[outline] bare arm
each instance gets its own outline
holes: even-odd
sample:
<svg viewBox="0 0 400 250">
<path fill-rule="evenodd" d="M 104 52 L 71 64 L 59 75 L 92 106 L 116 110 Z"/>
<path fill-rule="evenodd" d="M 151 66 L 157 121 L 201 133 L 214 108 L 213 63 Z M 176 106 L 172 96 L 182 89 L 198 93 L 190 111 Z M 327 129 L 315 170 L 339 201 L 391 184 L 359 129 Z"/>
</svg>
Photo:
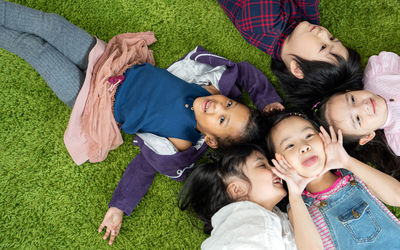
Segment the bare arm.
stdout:
<svg viewBox="0 0 400 250">
<path fill-rule="evenodd" d="M 351 156 L 346 167 L 345 168 L 361 179 L 367 186 L 373 195 L 383 202 L 389 205 L 399 207 L 400 205 L 400 182 L 394 178 L 366 164 L 352 157 Z"/>
<path fill-rule="evenodd" d="M 326 171 L 330 169 L 341 168 L 347 169 L 363 181 L 371 192 L 374 195 L 383 202 L 389 205 L 400 207 L 400 182 L 394 178 L 362 162 L 354 158 L 349 156 L 343 147 L 343 137 L 341 132 L 339 129 L 337 137 L 334 128 L 330 127 L 330 136 L 326 130 L 321 127 L 321 131 L 320 135 L 324 142 L 325 146 L 325 151 L 327 156 Z"/>
</svg>

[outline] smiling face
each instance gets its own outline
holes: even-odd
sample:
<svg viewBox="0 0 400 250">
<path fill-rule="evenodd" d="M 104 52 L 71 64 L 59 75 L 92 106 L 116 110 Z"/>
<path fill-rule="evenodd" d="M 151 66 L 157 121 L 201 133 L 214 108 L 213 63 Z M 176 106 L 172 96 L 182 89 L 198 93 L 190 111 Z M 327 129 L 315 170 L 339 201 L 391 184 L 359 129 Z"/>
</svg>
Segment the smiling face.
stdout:
<svg viewBox="0 0 400 250">
<path fill-rule="evenodd" d="M 290 165 L 295 168 L 299 175 L 306 177 L 312 177 L 320 173 L 324 167 L 326 158 L 325 157 L 323 142 L 315 128 L 314 128 L 310 122 L 303 118 L 298 116 L 290 116 L 277 124 L 273 127 L 270 133 L 270 139 L 276 153 L 283 155 Z"/>
<path fill-rule="evenodd" d="M 348 58 L 348 53 L 346 47 L 325 28 L 321 26 L 311 24 L 304 20 L 303 22 L 299 23 L 290 35 L 286 39 L 283 44 L 281 56 L 286 65 L 288 66 L 293 58 L 291 55 L 296 55 L 306 60 L 319 61 L 323 61 L 336 64 L 337 61 L 333 54 L 341 56 L 347 60 Z"/>
<path fill-rule="evenodd" d="M 383 126 L 387 119 L 388 112 L 385 100 L 381 97 L 373 93 L 366 90 L 361 90 L 357 91 L 351 91 L 333 96 L 327 101 L 325 115 L 327 122 L 336 129 L 341 129 L 345 137 L 346 136 L 365 136 Z"/>
<path fill-rule="evenodd" d="M 287 193 L 283 187 L 282 180 L 271 171 L 271 165 L 269 165 L 267 160 L 264 155 L 257 151 L 254 151 L 246 160 L 245 166 L 243 166 L 243 172 L 249 180 L 251 184 L 247 196 L 248 200 L 256 203 L 270 210 L 280 201 L 285 197 Z"/>
<path fill-rule="evenodd" d="M 245 129 L 250 117 L 250 111 L 248 107 L 222 95 L 213 95 L 196 98 L 193 104 L 194 111 L 197 124 L 196 127 L 200 132 L 206 136 L 206 141 L 208 145 L 214 148 L 218 147 L 218 144 L 214 144 L 217 138 L 223 139 L 228 137 L 233 138 L 239 138 Z"/>
</svg>

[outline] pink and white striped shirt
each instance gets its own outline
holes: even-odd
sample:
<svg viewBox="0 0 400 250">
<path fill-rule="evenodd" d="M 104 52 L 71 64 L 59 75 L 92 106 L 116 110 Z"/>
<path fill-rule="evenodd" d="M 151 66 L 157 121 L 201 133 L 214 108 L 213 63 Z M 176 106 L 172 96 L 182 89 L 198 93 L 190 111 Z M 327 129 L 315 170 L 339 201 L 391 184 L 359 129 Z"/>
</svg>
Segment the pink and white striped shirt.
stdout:
<svg viewBox="0 0 400 250">
<path fill-rule="evenodd" d="M 379 55 L 375 55 L 370 57 L 364 72 L 364 89 L 374 93 L 384 98 L 388 108 L 388 117 L 386 122 L 381 129 L 384 129 L 385 136 L 390 147 L 397 156 L 400 156 L 400 81 L 400 58 L 397 54 L 390 52 L 380 52 Z"/>
</svg>

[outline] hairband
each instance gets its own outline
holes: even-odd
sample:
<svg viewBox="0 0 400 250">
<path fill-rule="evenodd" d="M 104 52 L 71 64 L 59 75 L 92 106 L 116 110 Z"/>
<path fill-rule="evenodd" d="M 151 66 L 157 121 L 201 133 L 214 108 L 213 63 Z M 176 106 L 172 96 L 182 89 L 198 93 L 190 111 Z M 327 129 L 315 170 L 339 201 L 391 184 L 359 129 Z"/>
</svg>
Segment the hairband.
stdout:
<svg viewBox="0 0 400 250">
<path fill-rule="evenodd" d="M 298 116 L 308 120 L 308 117 L 304 114 L 296 112 L 291 112 L 287 114 L 290 116 Z"/>
</svg>

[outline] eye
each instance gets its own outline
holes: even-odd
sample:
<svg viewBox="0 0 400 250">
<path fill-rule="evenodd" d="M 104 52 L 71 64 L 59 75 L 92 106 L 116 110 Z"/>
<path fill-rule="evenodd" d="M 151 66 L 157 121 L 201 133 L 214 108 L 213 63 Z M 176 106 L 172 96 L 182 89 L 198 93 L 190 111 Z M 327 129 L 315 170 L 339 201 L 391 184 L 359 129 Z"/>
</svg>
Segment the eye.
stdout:
<svg viewBox="0 0 400 250">
<path fill-rule="evenodd" d="M 219 123 L 222 124 L 224 122 L 225 118 L 224 116 L 221 116 Z"/>
<path fill-rule="evenodd" d="M 353 104 L 355 104 L 355 100 L 354 96 L 351 96 L 351 100 Z"/>
<path fill-rule="evenodd" d="M 286 151 L 288 149 L 290 149 L 294 147 L 294 144 L 290 144 L 285 147 Z"/>
<path fill-rule="evenodd" d="M 307 134 L 305 138 L 308 139 L 312 138 L 314 134 Z"/>
<path fill-rule="evenodd" d="M 230 101 L 232 100 L 228 101 L 227 105 L 228 109 L 232 104 L 232 101 Z"/>
<path fill-rule="evenodd" d="M 359 125 L 360 127 L 361 125 L 361 121 L 359 116 L 357 114 L 356 119 L 356 120 Z"/>
<path fill-rule="evenodd" d="M 267 165 L 263 163 L 258 166 L 260 168 L 267 168 Z"/>
<path fill-rule="evenodd" d="M 330 37 L 331 42 L 332 41 L 336 39 L 336 38 L 332 36 L 333 37 Z"/>
<path fill-rule="evenodd" d="M 326 49 L 327 46 L 325 44 L 323 45 L 322 46 L 320 50 L 321 51 L 325 49 Z"/>
</svg>

